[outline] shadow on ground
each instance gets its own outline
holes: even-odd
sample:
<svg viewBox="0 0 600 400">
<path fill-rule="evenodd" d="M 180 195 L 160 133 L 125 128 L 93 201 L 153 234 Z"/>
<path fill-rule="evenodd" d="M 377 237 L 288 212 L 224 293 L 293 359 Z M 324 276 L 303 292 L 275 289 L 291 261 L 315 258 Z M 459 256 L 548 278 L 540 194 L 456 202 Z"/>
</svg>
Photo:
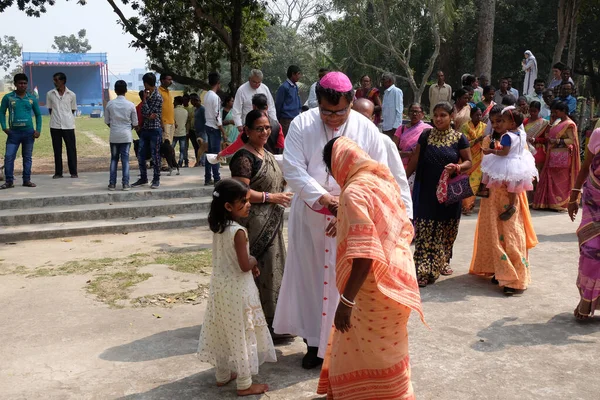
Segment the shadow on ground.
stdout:
<svg viewBox="0 0 600 400">
<path fill-rule="evenodd" d="M 571 233 L 567 233 L 550 235 L 541 234 L 537 234 L 537 237 L 540 243 L 547 242 L 577 242 L 578 240 L 577 236 L 576 236 L 575 232 Z"/>
<path fill-rule="evenodd" d="M 591 338 L 587 340 L 578 337 L 591 335 L 600 332 L 600 319 L 596 318 L 581 322 L 576 321 L 572 313 L 561 313 L 553 317 L 545 323 L 538 323 L 518 324 L 512 323 L 519 319 L 515 317 L 506 317 L 494 322 L 488 327 L 478 332 L 477 336 L 481 339 L 471 345 L 472 349 L 482 352 L 494 352 L 501 351 L 510 346 L 538 346 L 543 345 L 564 346 L 572 344 L 593 344 L 597 346 L 600 338 Z"/>
<path fill-rule="evenodd" d="M 176 245 L 173 245 L 166 243 L 155 244 L 154 246 L 162 251 L 172 253 L 177 253 L 196 252 L 202 250 L 211 248 L 213 244 L 199 245 L 196 243 L 184 243 Z"/>
<path fill-rule="evenodd" d="M 211 369 L 192 375 L 180 380 L 159 386 L 146 392 L 121 397 L 120 400 L 176 399 L 180 400 L 237 399 L 235 381 L 225 387 L 217 388 L 215 381 L 215 369 Z M 266 396 L 253 396 L 253 399 L 282 398 L 271 393 L 318 378 L 320 370 L 303 370 L 300 365 L 303 353 L 296 353 L 285 356 L 277 350 L 277 363 L 266 363 L 261 366 L 259 375 L 252 378 L 255 383 L 267 383 L 270 389 Z M 307 383 L 306 391 L 314 393 L 316 389 L 313 383 Z"/>
<path fill-rule="evenodd" d="M 478 296 L 507 298 L 502 294 L 502 290 L 496 285 L 491 284 L 491 278 L 487 278 L 466 274 L 452 276 L 448 278 L 442 277 L 436 283 L 420 290 L 422 302 L 432 302 L 447 303 L 452 302 L 467 301 L 467 297 Z"/>
<path fill-rule="evenodd" d="M 109 361 L 128 362 L 141 362 L 196 353 L 197 349 L 201 325 L 197 325 L 158 333 L 126 344 L 110 348 L 104 351 L 98 358 Z"/>
</svg>

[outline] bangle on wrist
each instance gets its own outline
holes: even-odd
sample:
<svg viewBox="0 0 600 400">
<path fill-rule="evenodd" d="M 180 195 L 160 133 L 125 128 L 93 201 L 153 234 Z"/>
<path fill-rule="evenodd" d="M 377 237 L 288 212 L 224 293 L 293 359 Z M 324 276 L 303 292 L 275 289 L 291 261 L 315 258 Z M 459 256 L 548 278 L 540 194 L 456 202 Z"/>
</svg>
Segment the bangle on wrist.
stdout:
<svg viewBox="0 0 600 400">
<path fill-rule="evenodd" d="M 342 294 L 340 298 L 340 302 L 346 306 L 350 308 L 352 308 L 356 305 L 355 301 L 351 301 L 349 300 Z"/>
<path fill-rule="evenodd" d="M 265 202 L 267 202 L 268 203 L 270 199 L 269 192 L 265 192 Z"/>
<path fill-rule="evenodd" d="M 582 190 L 582 189 L 574 188 L 570 190 L 573 192 L 580 192 L 581 194 Z"/>
<path fill-rule="evenodd" d="M 265 197 L 265 192 L 262 192 L 262 203 L 265 203 L 266 195 Z"/>
</svg>

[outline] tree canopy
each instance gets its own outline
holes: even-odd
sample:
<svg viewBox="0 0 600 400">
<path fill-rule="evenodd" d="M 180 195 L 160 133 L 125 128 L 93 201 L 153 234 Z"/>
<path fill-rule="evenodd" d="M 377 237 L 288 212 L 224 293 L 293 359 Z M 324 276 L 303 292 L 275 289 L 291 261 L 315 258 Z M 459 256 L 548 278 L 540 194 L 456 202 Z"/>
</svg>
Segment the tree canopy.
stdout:
<svg viewBox="0 0 600 400">
<path fill-rule="evenodd" d="M 0 67 L 6 72 L 11 66 L 11 65 L 18 61 L 21 56 L 21 47 L 14 36 L 5 36 L 2 38 L 0 38 Z"/>
<path fill-rule="evenodd" d="M 86 29 L 82 29 L 78 31 L 77 36 L 73 34 L 69 35 L 55 36 L 54 39 L 54 43 L 51 47 L 61 53 L 87 53 L 92 47 L 86 37 Z"/>
</svg>

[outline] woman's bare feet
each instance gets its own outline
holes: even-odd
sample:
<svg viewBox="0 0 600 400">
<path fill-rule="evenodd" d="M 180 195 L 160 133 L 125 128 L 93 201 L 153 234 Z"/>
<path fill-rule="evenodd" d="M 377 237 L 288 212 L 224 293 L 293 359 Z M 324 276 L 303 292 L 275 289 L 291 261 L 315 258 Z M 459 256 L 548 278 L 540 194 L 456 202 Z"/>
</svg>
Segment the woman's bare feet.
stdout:
<svg viewBox="0 0 600 400">
<path fill-rule="evenodd" d="M 591 310 L 589 310 L 589 306 L 586 305 L 588 304 L 582 304 L 582 302 L 580 302 L 574 311 L 574 315 L 577 320 L 582 321 L 591 318 Z"/>
<path fill-rule="evenodd" d="M 252 384 L 248 389 L 242 390 L 238 390 L 237 393 L 238 396 L 245 396 L 262 394 L 268 391 L 268 385 L 266 384 Z"/>
<path fill-rule="evenodd" d="M 228 384 L 237 378 L 237 374 L 232 372 L 229 380 L 228 380 L 224 382 L 217 382 L 217 386 L 220 387 L 226 386 Z"/>
</svg>

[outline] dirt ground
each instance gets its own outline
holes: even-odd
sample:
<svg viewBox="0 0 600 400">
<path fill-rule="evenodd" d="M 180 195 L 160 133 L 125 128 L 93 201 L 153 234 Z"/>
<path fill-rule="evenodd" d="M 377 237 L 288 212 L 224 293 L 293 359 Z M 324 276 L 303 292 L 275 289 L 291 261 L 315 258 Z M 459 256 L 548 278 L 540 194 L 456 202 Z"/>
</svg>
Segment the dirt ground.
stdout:
<svg viewBox="0 0 600 400">
<path fill-rule="evenodd" d="M 210 278 L 210 264 L 205 260 L 212 236 L 204 227 L 186 229 L 70 238 L 0 244 L 0 385 L 3 399 L 236 399 L 234 385 L 216 388 L 212 366 L 198 362 L 195 355 L 205 307 L 206 288 Z M 534 212 L 534 222 L 541 244 L 531 252 L 532 286 L 521 296 L 506 298 L 490 281 L 468 275 L 476 217 L 462 219 L 452 265 L 456 273 L 421 291 L 428 328 L 414 316 L 409 325 L 412 378 L 418 399 L 538 399 L 551 400 L 598 399 L 600 383 L 593 375 L 600 357 L 600 317 L 585 323 L 575 323 L 572 312 L 579 299 L 575 283 L 578 254 L 575 227 L 565 214 Z M 278 363 L 263 365 L 254 381 L 270 383 L 269 399 L 315 399 L 319 371 L 299 368 L 305 347 L 300 339 L 277 345 Z"/>
</svg>

